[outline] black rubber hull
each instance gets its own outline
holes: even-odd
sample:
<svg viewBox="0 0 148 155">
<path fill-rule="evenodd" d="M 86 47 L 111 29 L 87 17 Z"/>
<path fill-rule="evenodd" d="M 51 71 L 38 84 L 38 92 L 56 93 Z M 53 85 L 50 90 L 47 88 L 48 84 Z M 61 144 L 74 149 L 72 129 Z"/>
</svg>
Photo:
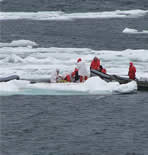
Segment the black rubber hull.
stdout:
<svg viewBox="0 0 148 155">
<path fill-rule="evenodd" d="M 50 83 L 51 82 L 49 78 L 45 78 L 35 79 L 25 79 L 21 78 L 20 80 L 24 80 L 28 81 L 33 84 L 36 83 Z"/>
<path fill-rule="evenodd" d="M 0 82 L 7 82 L 13 80 L 19 80 L 20 79 L 18 75 L 13 75 L 11 76 L 0 78 Z"/>
<path fill-rule="evenodd" d="M 91 76 L 98 76 L 104 80 L 108 82 L 116 81 L 120 83 L 121 84 L 125 84 L 131 81 L 132 81 L 132 80 L 128 78 L 122 77 L 115 75 L 113 75 L 105 74 L 96 70 L 91 70 Z M 141 81 L 136 79 L 137 84 L 138 88 L 138 90 L 143 91 L 148 91 L 148 81 Z"/>
</svg>

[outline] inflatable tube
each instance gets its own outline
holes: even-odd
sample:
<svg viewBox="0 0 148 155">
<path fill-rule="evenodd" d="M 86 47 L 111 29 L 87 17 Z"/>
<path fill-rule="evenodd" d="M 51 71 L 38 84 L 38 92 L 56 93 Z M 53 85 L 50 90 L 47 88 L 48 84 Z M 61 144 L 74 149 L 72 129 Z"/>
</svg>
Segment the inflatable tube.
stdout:
<svg viewBox="0 0 148 155">
<path fill-rule="evenodd" d="M 0 82 L 7 82 L 13 80 L 19 80 L 21 78 L 17 75 L 13 75 L 11 76 L 0 78 Z"/>
<path fill-rule="evenodd" d="M 101 77 L 104 78 L 110 79 L 112 77 L 110 75 L 102 73 L 102 72 L 92 69 L 91 70 L 91 76 L 96 76 L 96 75 Z"/>
<path fill-rule="evenodd" d="M 48 78 L 44 78 L 40 79 L 42 78 L 38 79 L 25 79 L 21 78 L 20 80 L 22 80 L 31 81 L 29 82 L 33 84 L 34 83 L 50 83 L 50 79 Z"/>
<path fill-rule="evenodd" d="M 121 84 L 125 84 L 133 80 L 130 79 L 125 77 L 121 77 L 117 75 L 113 75 L 105 74 L 96 70 L 91 70 L 91 76 L 98 76 L 107 82 L 117 81 L 118 82 Z M 137 82 L 138 90 L 148 91 L 148 81 L 144 80 L 146 81 L 142 80 L 144 81 L 136 79 L 135 81 Z"/>
<path fill-rule="evenodd" d="M 92 69 L 89 71 L 91 72 L 91 76 L 98 76 L 104 80 L 108 82 L 116 80 L 114 76 L 115 75 L 112 75 L 106 74 L 96 70 Z"/>
</svg>

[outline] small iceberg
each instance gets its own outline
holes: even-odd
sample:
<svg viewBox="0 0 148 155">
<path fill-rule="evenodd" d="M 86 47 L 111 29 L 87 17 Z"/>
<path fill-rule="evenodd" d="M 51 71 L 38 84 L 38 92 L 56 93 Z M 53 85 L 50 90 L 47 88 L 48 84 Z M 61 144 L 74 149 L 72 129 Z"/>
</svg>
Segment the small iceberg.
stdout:
<svg viewBox="0 0 148 155">
<path fill-rule="evenodd" d="M 148 30 L 145 30 L 139 31 L 135 29 L 127 28 L 126 27 L 123 31 L 123 33 L 136 34 L 148 34 Z"/>
</svg>

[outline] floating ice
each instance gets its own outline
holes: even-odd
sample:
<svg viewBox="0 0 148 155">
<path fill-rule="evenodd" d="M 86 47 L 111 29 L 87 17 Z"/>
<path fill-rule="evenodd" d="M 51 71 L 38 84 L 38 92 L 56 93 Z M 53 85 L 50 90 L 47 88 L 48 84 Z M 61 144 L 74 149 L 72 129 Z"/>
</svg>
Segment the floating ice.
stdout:
<svg viewBox="0 0 148 155">
<path fill-rule="evenodd" d="M 145 30 L 139 31 L 135 29 L 127 28 L 126 27 L 123 31 L 123 33 L 136 34 L 148 34 L 148 30 Z"/>
<path fill-rule="evenodd" d="M 18 56 L 14 54 L 10 55 L 3 61 L 10 63 L 19 63 L 23 62 L 23 59 Z"/>
<path fill-rule="evenodd" d="M 127 84 L 124 84 L 120 85 L 119 83 L 115 82 L 108 83 L 98 77 L 90 77 L 86 82 L 82 83 L 43 83 L 29 84 L 29 82 L 20 80 L 21 81 L 15 80 L 8 82 L 4 82 L 0 83 L 0 95 L 23 95 L 21 94 L 26 95 L 103 95 L 129 93 L 135 92 L 137 89 L 137 85 L 134 81 Z"/>
<path fill-rule="evenodd" d="M 70 73 L 74 70 L 77 58 L 81 57 L 86 63 L 89 71 L 89 67 L 92 60 L 94 56 L 98 56 L 101 60 L 101 64 L 106 68 L 108 73 L 111 74 L 115 74 L 125 76 L 127 76 L 129 64 L 130 61 L 133 61 L 137 69 L 137 71 L 136 75 L 138 78 L 143 77 L 147 77 L 148 75 L 148 54 L 147 50 L 142 49 L 136 50 L 129 49 L 120 51 L 100 50 L 95 50 L 87 48 L 57 48 L 59 47 L 41 48 L 40 47 L 32 48 L 27 46 L 25 47 L 15 47 L 11 46 L 13 47 L 1 47 L 0 50 L 0 76 L 6 76 L 9 74 L 16 74 L 22 77 L 27 78 L 43 78 L 50 77 L 50 74 L 54 69 L 59 68 L 61 73 L 66 72 Z M 27 41 L 30 42 L 32 41 Z"/>
<path fill-rule="evenodd" d="M 11 80 L 13 81 L 5 82 L 0 82 L 0 95 L 8 95 L 21 94 L 22 91 L 26 88 L 27 88 L 27 87 L 29 84 L 29 82 L 27 81 Z"/>
<path fill-rule="evenodd" d="M 81 19 L 88 18 L 86 19 L 101 18 L 137 18 L 143 16 L 148 13 L 148 10 L 142 10 L 139 9 L 135 10 L 128 10 L 124 11 L 118 10 L 113 11 L 95 12 L 77 13 L 66 13 L 59 11 L 45 11 L 39 12 L 0 12 L 0 20 L 14 20 L 21 19 L 38 20 L 66 20 Z"/>
<path fill-rule="evenodd" d="M 15 40 L 10 43 L 0 43 L 0 47 L 26 47 L 24 46 L 28 47 L 26 46 L 30 47 L 37 46 L 37 43 L 34 42 L 29 40 Z"/>
</svg>

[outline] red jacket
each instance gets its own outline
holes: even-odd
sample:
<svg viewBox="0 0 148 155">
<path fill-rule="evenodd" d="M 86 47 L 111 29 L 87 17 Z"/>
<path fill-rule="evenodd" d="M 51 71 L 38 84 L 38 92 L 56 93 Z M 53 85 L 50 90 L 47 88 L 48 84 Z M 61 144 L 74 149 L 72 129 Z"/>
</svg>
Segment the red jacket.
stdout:
<svg viewBox="0 0 148 155">
<path fill-rule="evenodd" d="M 65 75 L 67 76 L 63 79 L 69 82 L 71 82 L 71 78 L 69 74 L 67 75 Z"/>
<path fill-rule="evenodd" d="M 103 68 L 101 71 L 102 73 L 106 74 L 106 69 Z"/>
<path fill-rule="evenodd" d="M 135 65 L 134 67 L 133 63 L 130 63 L 129 72 L 128 71 L 129 78 L 135 80 L 136 70 Z"/>
<path fill-rule="evenodd" d="M 91 63 L 91 64 L 90 68 L 96 70 L 98 70 L 100 67 L 100 60 L 98 58 L 97 60 L 93 60 Z"/>
<path fill-rule="evenodd" d="M 75 73 L 79 71 L 78 70 L 76 67 L 73 73 L 72 71 L 72 77 L 73 77 L 77 74 Z"/>
</svg>

